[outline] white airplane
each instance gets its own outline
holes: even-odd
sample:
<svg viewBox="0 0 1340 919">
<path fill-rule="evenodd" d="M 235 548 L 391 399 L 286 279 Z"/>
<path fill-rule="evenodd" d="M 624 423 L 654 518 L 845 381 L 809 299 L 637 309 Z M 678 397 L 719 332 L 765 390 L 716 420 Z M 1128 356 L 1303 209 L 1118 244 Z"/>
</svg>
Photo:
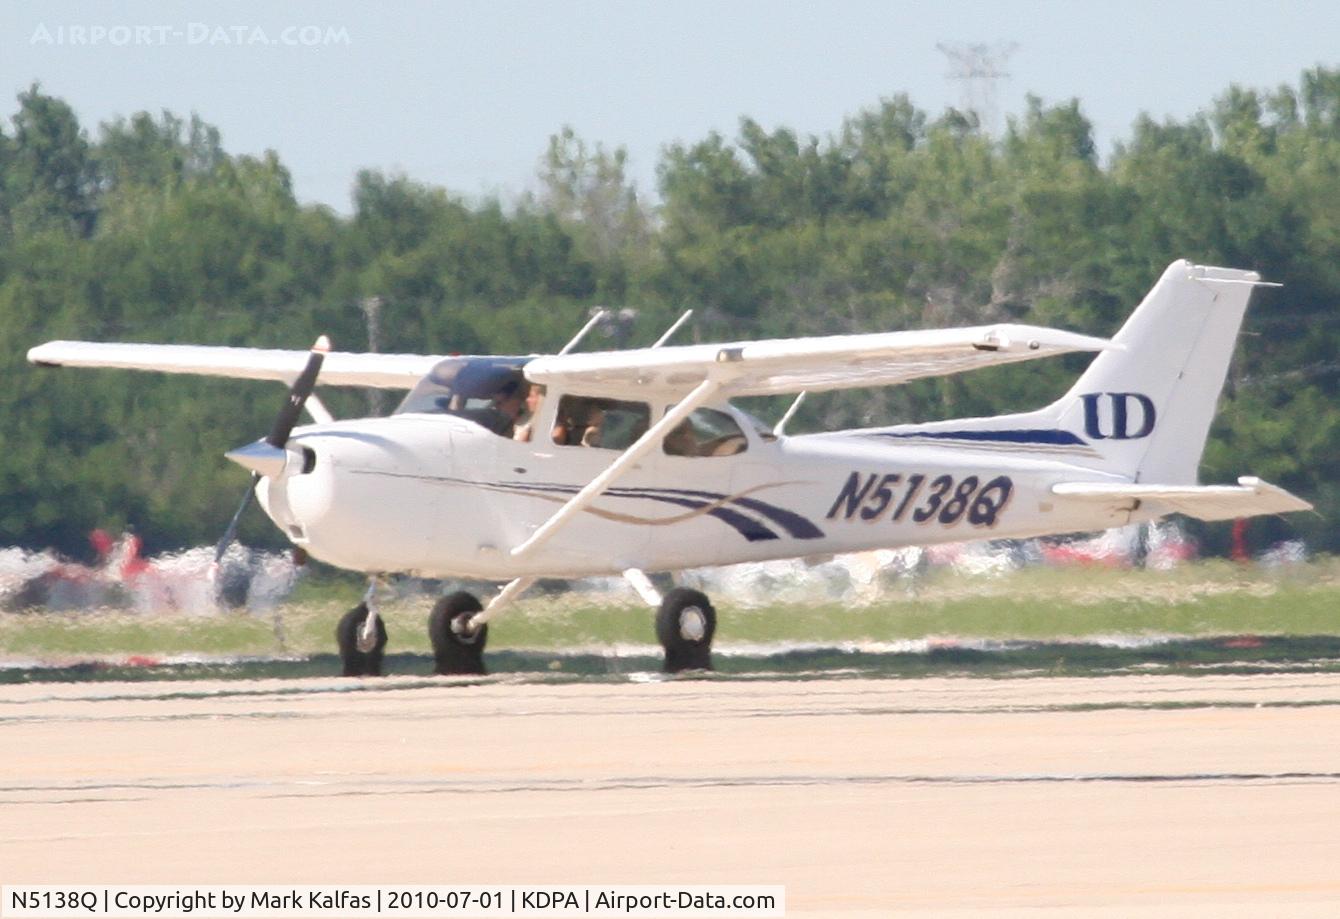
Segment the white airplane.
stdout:
<svg viewBox="0 0 1340 919">
<path fill-rule="evenodd" d="M 484 357 L 329 352 L 324 336 L 310 352 L 215 347 L 54 341 L 29 350 L 33 364 L 134 369 L 289 382 L 290 397 L 268 437 L 226 455 L 253 472 L 252 492 L 289 541 L 320 560 L 370 575 L 368 592 L 336 630 L 346 675 L 379 674 L 387 633 L 376 606 L 378 579 L 395 572 L 433 578 L 466 576 L 507 582 L 486 606 L 464 591 L 439 599 L 428 621 L 438 673 L 482 673 L 487 625 L 538 578 L 622 574 L 653 608 L 667 672 L 709 667 L 716 612 L 704 594 L 678 586 L 662 595 L 645 573 L 988 537 L 1024 537 L 1103 529 L 1179 513 L 1210 520 L 1310 509 L 1308 502 L 1254 477 L 1215 487 L 1198 485 L 1198 466 L 1247 303 L 1261 280 L 1256 273 L 1173 262 L 1112 340 L 1018 324 L 671 347 L 661 346 L 615 352 L 571 353 L 544 356 Z M 1076 351 L 1099 353 L 1068 393 L 1044 408 L 1026 413 L 791 436 L 731 405 L 730 398 L 892 384 Z M 335 421 L 312 393 L 317 380 L 324 384 L 405 389 L 409 392 L 390 417 Z M 534 409 L 522 437 L 513 428 L 527 394 Z M 294 428 L 304 404 L 317 423 Z M 237 517 L 219 548 L 220 557 L 232 538 Z"/>
</svg>

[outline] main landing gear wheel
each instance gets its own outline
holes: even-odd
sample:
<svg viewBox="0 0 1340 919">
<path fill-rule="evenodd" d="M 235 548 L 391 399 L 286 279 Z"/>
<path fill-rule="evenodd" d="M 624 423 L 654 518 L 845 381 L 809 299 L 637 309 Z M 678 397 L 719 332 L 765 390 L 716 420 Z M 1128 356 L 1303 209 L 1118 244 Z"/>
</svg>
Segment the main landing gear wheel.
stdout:
<svg viewBox="0 0 1340 919">
<path fill-rule="evenodd" d="M 368 615 L 367 603 L 360 603 L 345 614 L 338 623 L 336 634 L 342 665 L 342 676 L 381 676 L 384 649 L 387 642 L 387 632 L 384 622 L 378 616 L 372 643 L 361 641 L 360 634 Z"/>
<path fill-rule="evenodd" d="M 712 670 L 711 646 L 716 624 L 716 614 L 706 595 L 698 591 L 685 588 L 674 588 L 665 594 L 656 616 L 656 632 L 658 640 L 665 650 L 664 673 L 676 673 L 686 670 Z"/>
<path fill-rule="evenodd" d="M 470 617 L 483 609 L 479 600 L 468 592 L 458 591 L 438 600 L 429 616 L 428 630 L 434 653 L 434 673 L 442 675 L 484 675 L 486 671 L 483 660 L 483 653 L 487 638 L 487 625 L 481 626 L 472 633 L 467 626 Z"/>
</svg>

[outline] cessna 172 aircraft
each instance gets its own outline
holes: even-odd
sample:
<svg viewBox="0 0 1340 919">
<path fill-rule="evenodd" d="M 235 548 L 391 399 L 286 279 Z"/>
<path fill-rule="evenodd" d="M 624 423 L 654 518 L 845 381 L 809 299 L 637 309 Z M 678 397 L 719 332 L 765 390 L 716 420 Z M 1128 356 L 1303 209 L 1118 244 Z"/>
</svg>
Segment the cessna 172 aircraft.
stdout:
<svg viewBox="0 0 1340 919">
<path fill-rule="evenodd" d="M 1309 509 L 1308 502 L 1254 477 L 1215 487 L 1198 485 L 1198 464 L 1257 273 L 1173 262 L 1112 340 L 1019 324 L 670 347 L 662 345 L 615 352 L 571 353 L 524 357 L 467 357 L 329 352 L 324 336 L 311 351 L 56 341 L 29 350 L 37 365 L 121 368 L 289 382 L 290 396 L 268 437 L 226 455 L 254 473 L 239 516 L 253 494 L 290 542 L 327 563 L 369 574 L 368 594 L 341 621 L 336 632 L 346 675 L 378 674 L 387 637 L 376 603 L 378 579 L 395 572 L 427 577 L 465 576 L 507 582 L 486 605 L 464 591 L 439 599 L 428 620 L 437 673 L 482 673 L 487 625 L 538 578 L 623 574 L 656 612 L 656 630 L 669 672 L 709 667 L 716 612 L 706 595 L 680 586 L 661 594 L 646 572 L 982 538 L 1023 537 L 1102 529 L 1179 513 L 1211 520 Z M 892 384 L 1076 351 L 1099 352 L 1068 393 L 1044 408 L 1019 414 L 789 436 L 732 405 L 730 398 Z M 312 393 L 316 383 L 409 390 L 390 417 L 336 421 Z M 533 408 L 527 425 L 516 426 L 525 399 Z M 294 427 L 305 405 L 317 423 Z M 235 533 L 236 516 L 218 550 L 221 557 Z"/>
</svg>

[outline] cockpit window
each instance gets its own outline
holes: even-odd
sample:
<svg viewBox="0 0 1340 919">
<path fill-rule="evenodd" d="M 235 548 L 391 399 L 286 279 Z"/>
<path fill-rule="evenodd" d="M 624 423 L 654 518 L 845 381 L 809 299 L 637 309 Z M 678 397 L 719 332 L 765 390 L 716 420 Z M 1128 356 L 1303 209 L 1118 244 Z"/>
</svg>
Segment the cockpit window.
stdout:
<svg viewBox="0 0 1340 919">
<path fill-rule="evenodd" d="M 632 445 L 649 427 L 650 410 L 647 403 L 602 398 L 565 395 L 560 399 L 552 436 L 557 446 L 579 446 L 622 450 Z"/>
<path fill-rule="evenodd" d="M 529 386 L 522 371 L 527 358 L 461 358 L 443 359 L 412 389 L 393 414 L 423 413 L 432 414 L 450 414 L 469 419 L 502 436 L 511 437 L 516 419 L 522 411 Z"/>
</svg>

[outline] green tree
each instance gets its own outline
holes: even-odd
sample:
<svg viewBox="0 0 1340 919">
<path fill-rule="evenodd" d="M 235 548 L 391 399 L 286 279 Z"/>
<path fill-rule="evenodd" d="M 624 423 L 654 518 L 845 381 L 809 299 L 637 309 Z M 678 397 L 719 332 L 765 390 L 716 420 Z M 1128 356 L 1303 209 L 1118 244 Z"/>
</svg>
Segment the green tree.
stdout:
<svg viewBox="0 0 1340 919">
<path fill-rule="evenodd" d="M 93 200 L 96 178 L 88 141 L 73 111 L 65 102 L 42 93 L 38 84 L 18 96 L 19 110 L 13 117 L 13 139 L 5 156 L 4 183 L 10 221 L 16 232 L 31 232 L 50 225 L 86 236 L 92 233 L 95 215 Z"/>
</svg>

